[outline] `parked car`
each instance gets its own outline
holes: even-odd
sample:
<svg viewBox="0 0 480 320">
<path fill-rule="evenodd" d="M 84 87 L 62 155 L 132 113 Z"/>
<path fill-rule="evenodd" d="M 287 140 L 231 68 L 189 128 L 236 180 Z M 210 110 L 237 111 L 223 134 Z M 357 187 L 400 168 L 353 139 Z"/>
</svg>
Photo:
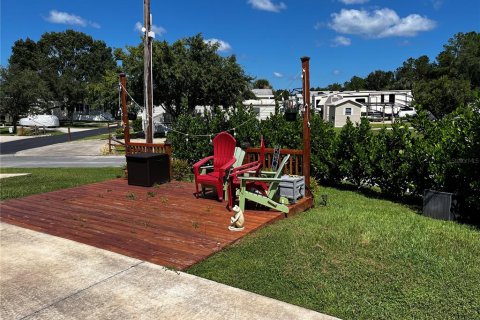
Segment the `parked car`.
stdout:
<svg viewBox="0 0 480 320">
<path fill-rule="evenodd" d="M 415 117 L 417 114 L 416 109 L 413 107 L 402 107 L 397 114 L 397 117 L 402 118 L 411 117 Z"/>
</svg>

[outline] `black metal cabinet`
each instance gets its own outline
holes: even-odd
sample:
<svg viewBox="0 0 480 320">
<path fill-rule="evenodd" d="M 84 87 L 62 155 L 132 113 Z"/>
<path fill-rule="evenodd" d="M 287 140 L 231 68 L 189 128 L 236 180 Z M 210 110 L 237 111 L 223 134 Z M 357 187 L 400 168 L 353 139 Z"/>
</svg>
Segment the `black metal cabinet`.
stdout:
<svg viewBox="0 0 480 320">
<path fill-rule="evenodd" d="M 149 187 L 156 183 L 162 183 L 170 181 L 170 160 L 168 154 L 154 153 L 139 153 L 137 154 L 132 154 L 126 155 L 127 160 L 128 180 L 128 184 L 131 185 L 144 186 Z"/>
</svg>

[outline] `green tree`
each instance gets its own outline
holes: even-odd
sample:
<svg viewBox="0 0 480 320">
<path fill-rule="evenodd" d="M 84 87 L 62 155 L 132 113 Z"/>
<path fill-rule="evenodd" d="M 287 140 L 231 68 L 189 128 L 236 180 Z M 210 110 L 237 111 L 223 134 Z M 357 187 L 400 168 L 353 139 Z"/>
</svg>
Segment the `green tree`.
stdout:
<svg viewBox="0 0 480 320">
<path fill-rule="evenodd" d="M 339 91 L 343 90 L 343 88 L 341 84 L 339 83 L 334 83 L 329 85 L 328 84 L 327 90 L 330 91 Z"/>
<path fill-rule="evenodd" d="M 390 89 L 394 82 L 394 73 L 390 71 L 387 71 L 377 70 L 373 72 L 372 72 L 366 77 L 365 81 L 365 85 L 367 90 L 377 90 L 377 91 Z"/>
<path fill-rule="evenodd" d="M 444 45 L 444 50 L 437 56 L 438 72 L 442 75 L 448 75 L 452 78 L 466 80 L 470 81 L 472 88 L 479 90 L 480 86 L 480 34 L 476 32 L 469 32 L 467 33 L 457 33 L 453 38 L 449 39 L 448 44 Z"/>
<path fill-rule="evenodd" d="M 345 90 L 351 91 L 364 90 L 366 87 L 365 79 L 362 78 L 357 76 L 353 76 L 350 80 L 345 82 L 344 85 Z"/>
<path fill-rule="evenodd" d="M 91 109 L 95 109 L 104 111 L 108 111 L 113 114 L 117 111 L 119 107 L 118 103 L 119 95 L 119 78 L 118 73 L 114 70 L 107 70 L 104 75 L 99 81 L 88 83 L 86 89 L 86 93 L 85 102 L 89 105 Z"/>
<path fill-rule="evenodd" d="M 2 68 L 0 71 L 0 111 L 11 116 L 15 133 L 18 120 L 23 116 L 25 116 L 30 112 L 32 108 L 40 106 L 46 102 L 49 93 L 46 85 L 37 72 L 29 69 L 19 69 L 11 66 L 8 68 Z"/>
<path fill-rule="evenodd" d="M 395 83 L 394 87 L 397 89 L 407 89 L 412 90 L 415 83 L 422 80 L 431 79 L 434 65 L 430 63 L 428 56 L 424 55 L 416 59 L 410 58 L 404 62 L 402 66 L 398 68 L 395 72 Z"/>
<path fill-rule="evenodd" d="M 154 103 L 163 105 L 168 113 L 175 118 L 186 112 L 193 113 L 196 106 L 217 106 L 230 107 L 235 106 L 246 97 L 250 95 L 250 80 L 236 60 L 235 56 L 222 57 L 217 53 L 218 44 L 206 43 L 201 34 L 188 38 L 182 39 L 170 45 L 165 41 L 153 41 L 153 69 Z M 123 54 L 123 60 L 131 91 L 137 101 L 143 101 L 143 43 L 136 47 L 127 47 L 128 52 Z"/>
<path fill-rule="evenodd" d="M 253 86 L 254 89 L 271 89 L 272 87 L 269 82 L 268 80 L 264 79 L 259 79 L 254 81 Z"/>
<path fill-rule="evenodd" d="M 12 53 L 9 59 L 9 65 L 19 69 L 39 70 L 41 65 L 41 55 L 39 51 L 39 48 L 36 42 L 28 38 L 24 40 L 22 39 L 16 41 L 12 47 Z"/>
<path fill-rule="evenodd" d="M 91 37 L 83 33 L 71 30 L 67 30 L 64 32 L 52 32 L 43 34 L 41 38 L 37 43 L 40 60 L 39 65 L 42 77 L 47 83 L 53 94 L 53 99 L 62 103 L 67 109 L 70 117 L 72 116 L 75 106 L 84 103 L 87 95 L 87 86 L 92 83 L 102 81 L 107 70 L 115 70 L 116 65 L 113 57 L 111 48 L 107 47 L 104 41 L 95 40 Z"/>
<path fill-rule="evenodd" d="M 445 75 L 437 79 L 429 80 L 421 80 L 415 83 L 413 90 L 413 96 L 417 105 L 433 113 L 438 119 L 450 113 L 460 106 L 465 106 L 474 101 L 474 92 L 470 89 L 470 80 L 452 79 Z"/>
</svg>

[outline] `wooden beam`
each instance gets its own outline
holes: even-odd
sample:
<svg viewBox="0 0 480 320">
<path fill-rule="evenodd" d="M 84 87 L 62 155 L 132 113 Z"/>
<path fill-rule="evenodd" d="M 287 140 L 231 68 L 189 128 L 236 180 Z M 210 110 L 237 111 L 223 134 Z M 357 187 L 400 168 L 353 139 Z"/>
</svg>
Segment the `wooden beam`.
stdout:
<svg viewBox="0 0 480 320">
<path fill-rule="evenodd" d="M 310 114 L 311 110 L 310 93 L 310 84 L 309 65 L 310 57 L 301 57 L 302 67 L 302 75 L 303 97 L 304 106 L 303 125 L 303 149 L 304 153 L 303 160 L 303 173 L 305 177 L 305 182 L 307 186 L 310 186 L 310 167 L 311 151 L 310 128 Z"/>
</svg>

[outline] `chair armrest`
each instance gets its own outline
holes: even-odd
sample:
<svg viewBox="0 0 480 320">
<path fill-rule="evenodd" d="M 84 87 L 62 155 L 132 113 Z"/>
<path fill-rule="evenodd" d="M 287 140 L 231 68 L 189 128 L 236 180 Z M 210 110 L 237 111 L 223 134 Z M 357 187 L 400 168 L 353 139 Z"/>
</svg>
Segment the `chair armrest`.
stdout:
<svg viewBox="0 0 480 320">
<path fill-rule="evenodd" d="M 200 167 L 206 163 L 214 158 L 213 156 L 209 156 L 209 157 L 204 158 L 200 160 L 193 165 L 194 173 L 196 175 L 198 175 L 199 169 Z"/>
<path fill-rule="evenodd" d="M 248 173 L 257 173 L 261 165 L 259 162 L 251 162 L 235 168 L 234 167 L 231 173 L 231 176 L 237 176 L 241 174 Z"/>
<path fill-rule="evenodd" d="M 236 160 L 237 159 L 233 158 L 227 162 L 222 166 L 219 169 L 220 172 L 223 172 L 230 168 L 236 161 Z"/>
<path fill-rule="evenodd" d="M 265 176 L 272 176 L 276 174 L 276 172 L 274 171 L 262 171 L 261 170 L 260 175 Z"/>
<path fill-rule="evenodd" d="M 254 177 L 239 177 L 240 181 L 242 185 L 246 185 L 246 183 L 251 181 L 256 182 L 280 182 L 283 180 L 280 178 L 272 178 Z"/>
<path fill-rule="evenodd" d="M 222 179 L 224 178 L 225 174 L 226 171 L 231 168 L 236 161 L 236 160 L 234 157 L 231 159 L 222 166 L 219 169 L 219 178 Z"/>
</svg>

